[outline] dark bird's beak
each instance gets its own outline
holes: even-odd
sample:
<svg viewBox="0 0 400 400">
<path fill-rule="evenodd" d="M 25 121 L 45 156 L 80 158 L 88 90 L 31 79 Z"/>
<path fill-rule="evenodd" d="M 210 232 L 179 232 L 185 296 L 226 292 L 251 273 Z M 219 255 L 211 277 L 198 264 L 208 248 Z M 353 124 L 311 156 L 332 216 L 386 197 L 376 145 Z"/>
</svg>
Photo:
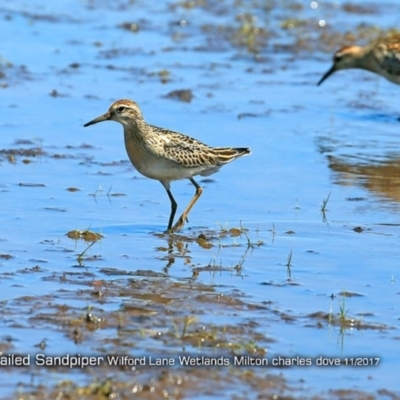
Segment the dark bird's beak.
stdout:
<svg viewBox="0 0 400 400">
<path fill-rule="evenodd" d="M 336 71 L 335 65 L 333 65 L 322 77 L 317 84 L 318 86 L 322 84 L 326 79 Z"/>
<path fill-rule="evenodd" d="M 96 118 L 85 124 L 84 127 L 87 127 L 94 124 L 105 121 L 110 120 L 111 116 L 109 112 L 106 113 Z"/>
</svg>

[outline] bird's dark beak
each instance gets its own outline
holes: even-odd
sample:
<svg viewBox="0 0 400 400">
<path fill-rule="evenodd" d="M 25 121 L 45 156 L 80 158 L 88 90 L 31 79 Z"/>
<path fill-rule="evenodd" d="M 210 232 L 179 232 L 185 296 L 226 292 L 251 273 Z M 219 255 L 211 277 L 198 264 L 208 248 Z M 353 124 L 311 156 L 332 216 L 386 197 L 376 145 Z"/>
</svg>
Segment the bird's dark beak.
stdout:
<svg viewBox="0 0 400 400">
<path fill-rule="evenodd" d="M 325 73 L 317 84 L 317 85 L 321 85 L 326 79 L 336 71 L 335 65 L 334 65 Z"/>
<path fill-rule="evenodd" d="M 94 124 L 101 122 L 106 121 L 111 119 L 111 114 L 108 112 L 96 118 L 85 124 L 84 127 L 87 127 Z"/>
</svg>

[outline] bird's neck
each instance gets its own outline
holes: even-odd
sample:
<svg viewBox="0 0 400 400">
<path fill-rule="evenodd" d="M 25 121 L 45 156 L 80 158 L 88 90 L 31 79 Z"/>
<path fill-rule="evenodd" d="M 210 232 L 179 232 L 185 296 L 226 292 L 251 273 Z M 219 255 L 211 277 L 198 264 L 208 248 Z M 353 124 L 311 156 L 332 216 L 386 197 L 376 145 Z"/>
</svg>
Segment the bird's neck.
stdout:
<svg viewBox="0 0 400 400">
<path fill-rule="evenodd" d="M 357 58 L 355 59 L 355 63 L 354 67 L 374 72 L 379 74 L 381 71 L 381 65 L 378 60 L 374 50 L 374 46 L 368 46 L 364 48 L 361 48 Z"/>
<path fill-rule="evenodd" d="M 146 123 L 143 121 L 137 120 L 134 122 L 130 122 L 126 124 L 123 125 L 124 129 L 124 133 L 125 141 L 133 141 L 137 143 L 142 142 L 147 135 Z"/>
</svg>

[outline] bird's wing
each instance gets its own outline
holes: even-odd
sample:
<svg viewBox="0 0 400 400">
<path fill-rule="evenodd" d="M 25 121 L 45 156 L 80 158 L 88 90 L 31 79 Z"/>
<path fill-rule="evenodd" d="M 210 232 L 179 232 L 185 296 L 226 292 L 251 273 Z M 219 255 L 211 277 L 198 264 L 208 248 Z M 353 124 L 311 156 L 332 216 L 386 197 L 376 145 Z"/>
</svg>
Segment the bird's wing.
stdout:
<svg viewBox="0 0 400 400">
<path fill-rule="evenodd" d="M 159 153 L 165 158 L 171 161 L 183 164 L 188 167 L 203 167 L 204 169 L 217 168 L 232 161 L 236 158 L 250 153 L 250 148 L 211 147 L 203 143 L 198 140 L 183 134 L 157 127 L 153 127 L 153 130 L 156 130 L 158 134 L 157 140 L 160 145 L 158 149 Z"/>
<path fill-rule="evenodd" d="M 381 63 L 382 68 L 388 71 L 392 74 L 396 75 L 400 75 L 400 52 L 399 54 L 400 46 L 400 35 L 392 35 L 387 38 L 383 42 L 380 48 L 383 54 L 382 65 Z"/>
</svg>

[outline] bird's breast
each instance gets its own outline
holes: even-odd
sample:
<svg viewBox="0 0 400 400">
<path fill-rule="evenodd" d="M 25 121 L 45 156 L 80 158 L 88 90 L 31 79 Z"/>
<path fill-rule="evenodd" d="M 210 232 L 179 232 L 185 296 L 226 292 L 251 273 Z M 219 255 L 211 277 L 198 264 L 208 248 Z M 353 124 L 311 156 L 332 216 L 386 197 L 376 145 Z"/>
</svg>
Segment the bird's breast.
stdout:
<svg viewBox="0 0 400 400">
<path fill-rule="evenodd" d="M 147 177 L 152 179 L 169 181 L 190 178 L 202 172 L 204 168 L 194 167 L 186 167 L 168 158 L 163 156 L 162 151 L 161 153 L 153 151 L 146 146 L 145 142 L 138 142 L 125 135 L 125 147 L 130 160 L 139 173 Z"/>
</svg>

